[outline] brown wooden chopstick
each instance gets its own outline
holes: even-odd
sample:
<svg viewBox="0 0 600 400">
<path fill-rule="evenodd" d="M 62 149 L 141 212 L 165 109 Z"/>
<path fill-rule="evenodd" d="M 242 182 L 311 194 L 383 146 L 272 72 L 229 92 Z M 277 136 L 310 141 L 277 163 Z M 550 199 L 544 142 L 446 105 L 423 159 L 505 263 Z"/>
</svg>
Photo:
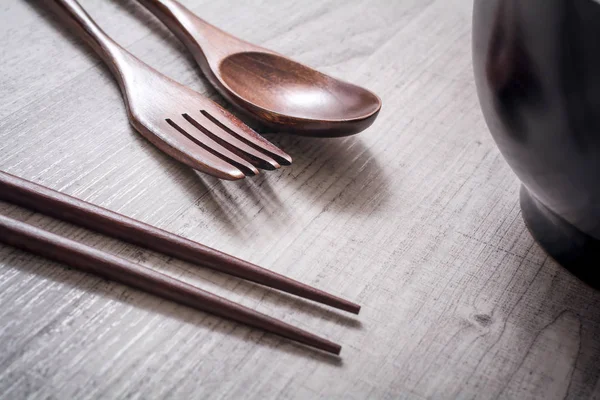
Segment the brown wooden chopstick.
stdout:
<svg viewBox="0 0 600 400">
<path fill-rule="evenodd" d="M 341 350 L 340 345 L 248 308 L 148 268 L 36 227 L 23 222 L 0 215 L 0 241 L 10 245 L 66 264 L 79 269 L 97 274 L 112 280 L 120 282 L 194 308 L 237 321 L 287 338 L 334 354 L 339 354 Z"/>
<path fill-rule="evenodd" d="M 361 310 L 359 305 L 348 301 L 232 256 L 190 240 L 117 213 L 4 172 L 0 171 L 0 200 L 4 200 L 53 217 L 76 224 L 94 231 L 189 262 L 206 266 L 213 269 L 327 305 L 356 314 Z"/>
</svg>

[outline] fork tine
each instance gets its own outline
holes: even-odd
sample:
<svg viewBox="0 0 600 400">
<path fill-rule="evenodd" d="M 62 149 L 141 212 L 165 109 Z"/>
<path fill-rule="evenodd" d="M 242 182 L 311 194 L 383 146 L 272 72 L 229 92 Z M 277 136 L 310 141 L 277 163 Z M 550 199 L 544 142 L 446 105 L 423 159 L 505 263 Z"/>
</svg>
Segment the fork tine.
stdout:
<svg viewBox="0 0 600 400">
<path fill-rule="evenodd" d="M 183 135 L 173 134 L 166 133 L 173 128 L 166 119 L 147 127 L 132 119 L 132 124 L 137 131 L 159 149 L 177 160 L 196 170 L 203 172 L 221 179 L 232 180 L 244 179 L 246 175 L 238 168 L 225 160 L 202 147 L 197 145 L 191 140 Z"/>
<path fill-rule="evenodd" d="M 245 159 L 257 167 L 268 170 L 273 170 L 282 167 L 274 159 L 250 146 L 245 142 L 230 134 L 212 122 L 202 115 L 196 115 L 193 117 L 188 114 L 183 114 L 184 119 L 218 143 L 232 152 Z"/>
<path fill-rule="evenodd" d="M 200 147 L 213 155 L 234 166 L 244 173 L 247 176 L 253 176 L 259 174 L 258 168 L 221 145 L 210 137 L 191 125 L 184 119 L 166 119 L 167 123 L 173 128 L 199 147 Z M 188 126 L 192 126 L 192 129 L 185 129 L 186 124 Z"/>
<path fill-rule="evenodd" d="M 249 146 L 271 157 L 281 165 L 289 166 L 292 162 L 292 158 L 286 153 L 265 139 L 243 122 L 227 111 L 218 107 L 200 110 L 200 113 L 215 126 L 227 132 L 237 139 L 245 143 Z"/>
</svg>

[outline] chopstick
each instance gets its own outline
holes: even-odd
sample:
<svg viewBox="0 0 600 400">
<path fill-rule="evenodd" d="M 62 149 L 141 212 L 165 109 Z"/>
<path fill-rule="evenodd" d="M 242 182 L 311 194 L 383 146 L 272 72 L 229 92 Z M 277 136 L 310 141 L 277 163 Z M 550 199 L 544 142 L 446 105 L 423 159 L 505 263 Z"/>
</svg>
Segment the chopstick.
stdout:
<svg viewBox="0 0 600 400">
<path fill-rule="evenodd" d="M 356 314 L 361 310 L 359 305 L 348 301 L 232 256 L 190 240 L 117 213 L 4 172 L 0 171 L 0 200 L 7 201 L 39 212 L 142 247 L 189 262 L 202 265 L 247 280 Z"/>
<path fill-rule="evenodd" d="M 99 275 L 200 310 L 240 322 L 337 355 L 341 350 L 341 346 L 325 339 L 263 314 L 148 268 L 41 229 L 20 221 L 0 215 L 0 241 L 15 247 L 58 261 L 79 269 Z"/>
</svg>

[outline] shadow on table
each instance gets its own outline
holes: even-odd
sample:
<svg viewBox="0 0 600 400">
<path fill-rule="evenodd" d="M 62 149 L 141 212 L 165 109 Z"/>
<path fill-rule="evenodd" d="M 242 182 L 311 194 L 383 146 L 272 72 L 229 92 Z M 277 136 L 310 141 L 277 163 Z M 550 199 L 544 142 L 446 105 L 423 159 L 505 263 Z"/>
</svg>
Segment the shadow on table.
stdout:
<svg viewBox="0 0 600 400">
<path fill-rule="evenodd" d="M 264 133 L 266 138 L 292 155 L 294 161 L 292 165 L 285 168 L 283 179 L 285 183 L 293 187 L 299 192 L 303 192 L 311 195 L 311 201 L 317 201 L 328 207 L 334 205 L 336 211 L 347 213 L 354 213 L 362 208 L 361 202 L 356 200 L 361 198 L 368 200 L 364 197 L 366 190 L 370 195 L 377 194 L 384 202 L 388 193 L 386 189 L 388 182 L 385 169 L 381 166 L 378 158 L 373 152 L 371 148 L 367 147 L 361 137 L 370 134 L 368 130 L 363 133 L 353 136 L 338 138 L 320 138 L 302 137 L 284 134 L 276 134 Z M 336 186 L 334 200 L 330 200 L 324 195 L 332 186 Z"/>
</svg>

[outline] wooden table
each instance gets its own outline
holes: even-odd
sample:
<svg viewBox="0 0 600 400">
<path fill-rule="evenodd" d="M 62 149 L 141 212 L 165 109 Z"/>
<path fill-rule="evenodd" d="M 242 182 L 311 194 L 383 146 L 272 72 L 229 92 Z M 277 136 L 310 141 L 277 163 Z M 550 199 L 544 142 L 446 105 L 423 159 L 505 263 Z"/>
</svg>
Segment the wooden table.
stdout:
<svg viewBox="0 0 600 400">
<path fill-rule="evenodd" d="M 0 169 L 7 171 L 212 246 L 363 304 L 358 318 L 150 252 L 0 202 L 1 212 L 170 274 L 343 344 L 342 358 L 330 357 L 273 336 L 91 276 L 5 246 L 0 246 L 0 399 L 174 398 L 210 398 L 389 399 L 598 398 L 600 394 L 600 295 L 563 270 L 536 245 L 524 226 L 518 202 L 519 183 L 495 147 L 480 112 L 472 76 L 470 41 L 471 3 L 467 0 L 356 0 L 235 2 L 192 0 L 182 2 L 223 29 L 339 77 L 370 88 L 381 96 L 385 105 L 374 126 L 357 136 L 326 141 L 273 134 L 267 136 L 294 156 L 293 166 L 239 182 L 222 182 L 197 173 L 165 156 L 129 127 L 117 85 L 97 57 L 48 16 L 42 1 L 3 0 L 0 6 Z M 178 41 L 135 1 L 82 0 L 83 5 L 105 30 L 136 55 L 164 73 L 222 103 Z"/>
</svg>

